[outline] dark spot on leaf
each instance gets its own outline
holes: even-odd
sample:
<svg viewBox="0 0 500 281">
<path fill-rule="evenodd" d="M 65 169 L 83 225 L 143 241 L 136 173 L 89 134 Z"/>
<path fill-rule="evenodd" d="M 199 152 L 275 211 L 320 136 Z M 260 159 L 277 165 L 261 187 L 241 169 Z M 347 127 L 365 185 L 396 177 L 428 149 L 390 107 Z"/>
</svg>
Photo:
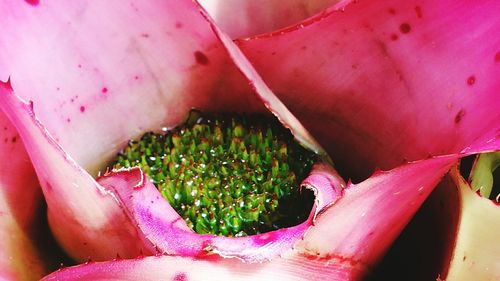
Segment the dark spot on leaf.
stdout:
<svg viewBox="0 0 500 281">
<path fill-rule="evenodd" d="M 462 259 L 464 261 L 465 261 L 467 257 L 464 255 Z"/>
<path fill-rule="evenodd" d="M 399 36 L 398 38 L 398 35 L 394 34 L 392 34 L 390 38 L 392 38 L 390 39 L 394 41 L 398 40 Z"/>
<path fill-rule="evenodd" d="M 72 121 L 70 120 L 72 119 L 68 118 L 66 119 L 67 123 L 70 123 Z"/>
<path fill-rule="evenodd" d="M 194 53 L 195 59 L 197 63 L 203 65 L 207 65 L 209 64 L 209 60 L 207 56 L 203 53 L 200 51 L 195 51 Z"/>
<path fill-rule="evenodd" d="M 86 109 L 85 106 L 80 106 L 80 112 L 83 112 L 81 113 L 85 112 Z"/>
<path fill-rule="evenodd" d="M 375 31 L 373 27 L 369 24 L 367 23 L 363 23 L 363 27 L 367 29 L 372 32 Z"/>
<path fill-rule="evenodd" d="M 495 62 L 500 62 L 500 52 L 497 52 L 495 55 Z"/>
<path fill-rule="evenodd" d="M 381 41 L 378 41 L 376 42 L 381 52 L 385 57 L 389 57 L 389 55 L 386 44 L 385 43 Z"/>
<path fill-rule="evenodd" d="M 149 38 L 149 34 L 147 33 L 143 33 L 142 32 L 141 37 L 145 38 Z"/>
<path fill-rule="evenodd" d="M 471 75 L 472 76 L 468 77 L 467 82 L 468 85 L 473 86 L 471 85 L 475 84 L 476 80 L 475 76 Z"/>
<path fill-rule="evenodd" d="M 391 8 L 389 8 L 388 11 L 391 15 L 395 15 L 396 13 L 395 9 Z"/>
<path fill-rule="evenodd" d="M 400 81 L 404 81 L 404 77 L 401 71 L 398 70 L 395 72 L 398 76 Z"/>
<path fill-rule="evenodd" d="M 301 50 L 307 50 L 307 46 L 303 46 L 302 45 Z"/>
<path fill-rule="evenodd" d="M 411 26 L 407 23 L 402 23 L 400 26 L 400 31 L 404 34 L 406 34 L 410 32 L 411 30 Z"/>
<path fill-rule="evenodd" d="M 176 22 L 175 27 L 178 29 L 182 28 L 183 26 L 184 25 L 180 22 Z"/>
<path fill-rule="evenodd" d="M 16 143 L 17 139 L 17 137 L 15 136 L 13 137 L 12 137 L 11 141 L 12 143 Z"/>
<path fill-rule="evenodd" d="M 107 87 L 103 87 L 101 90 L 102 93 L 105 94 L 109 91 L 108 90 Z"/>
<path fill-rule="evenodd" d="M 25 0 L 25 2 L 33 6 L 36 6 L 40 4 L 40 1 L 38 0 Z"/>
<path fill-rule="evenodd" d="M 460 122 L 465 114 L 465 113 L 464 109 L 461 109 L 457 114 L 455 117 L 454 121 L 456 125 L 457 124 L 460 123 Z"/>
<path fill-rule="evenodd" d="M 417 18 L 422 18 L 423 14 L 422 16 L 422 11 L 420 6 L 416 6 L 415 9 L 415 13 L 416 11 Z"/>
<path fill-rule="evenodd" d="M 178 273 L 174 276 L 173 281 L 186 281 L 188 280 L 186 274 L 182 272 Z"/>
</svg>

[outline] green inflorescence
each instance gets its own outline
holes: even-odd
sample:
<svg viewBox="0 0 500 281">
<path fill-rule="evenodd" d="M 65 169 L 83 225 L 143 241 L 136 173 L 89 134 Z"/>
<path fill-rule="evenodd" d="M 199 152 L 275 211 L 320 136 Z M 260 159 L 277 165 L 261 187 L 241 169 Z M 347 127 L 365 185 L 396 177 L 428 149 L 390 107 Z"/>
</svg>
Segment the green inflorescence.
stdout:
<svg viewBox="0 0 500 281">
<path fill-rule="evenodd" d="M 312 194 L 299 191 L 298 185 L 307 175 L 316 159 L 316 155 L 295 142 L 291 133 L 276 120 L 259 116 L 240 116 L 225 114 L 205 114 L 192 112 L 189 119 L 183 126 L 161 133 L 147 133 L 137 141 L 132 140 L 118 156 L 112 167 L 116 169 L 137 166 L 141 167 L 165 198 L 193 230 L 201 234 L 207 233 L 228 236 L 240 236 L 257 234 L 297 224 L 306 218 L 312 205 Z"/>
</svg>

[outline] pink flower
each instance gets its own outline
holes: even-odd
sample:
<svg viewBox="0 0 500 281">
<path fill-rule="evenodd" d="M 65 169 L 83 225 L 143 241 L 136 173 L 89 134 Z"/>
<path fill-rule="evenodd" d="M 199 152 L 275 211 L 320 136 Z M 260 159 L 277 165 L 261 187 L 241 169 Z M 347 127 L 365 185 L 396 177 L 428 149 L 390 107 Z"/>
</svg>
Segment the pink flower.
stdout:
<svg viewBox="0 0 500 281">
<path fill-rule="evenodd" d="M 81 1 L 61 3 L 31 1 L 0 4 L 1 24 L 5 34 L 0 41 L 0 79 L 7 82 L 0 85 L 0 122 L 2 129 L 0 184 L 0 232 L 4 251 L 0 256 L 0 277 L 7 279 L 34 279 L 48 273 L 51 248 L 42 251 L 35 245 L 36 229 L 44 220 L 35 216 L 41 201 L 47 204 L 48 225 L 57 241 L 73 259 L 100 261 L 58 271 L 45 280 L 141 279 L 202 280 L 209 278 L 222 279 L 344 280 L 359 279 L 369 274 L 438 182 L 464 155 L 500 149 L 498 102 L 500 51 L 494 32 L 500 25 L 498 4 L 485 0 L 471 4 L 454 2 L 380 1 L 341 2 L 293 27 L 248 39 L 230 40 L 195 2 L 178 0 L 138 2 L 105 1 Z M 317 151 L 325 149 L 345 176 L 362 182 L 345 184 L 331 167 L 318 164 L 304 184 L 317 192 L 316 206 L 307 222 L 297 227 L 243 239 L 217 239 L 189 233 L 174 223 L 177 217 L 166 202 L 156 199 L 157 191 L 138 168 L 93 179 L 128 140 L 156 127 L 178 125 L 192 107 L 214 111 L 272 112 L 291 129 L 297 139 Z M 454 169 L 440 185 L 455 187 L 464 184 Z M 460 253 L 454 251 L 449 273 L 458 274 L 455 265 Z M 462 187 L 457 198 L 470 198 Z M 492 202 L 476 197 L 481 207 Z M 499 217 L 496 205 L 487 213 Z M 454 211 L 465 212 L 467 204 Z M 136 258 L 140 255 L 170 254 Z M 494 277 L 500 270 L 492 265 Z M 216 19 L 224 25 L 223 14 Z M 377 167 L 388 171 L 373 173 Z"/>
</svg>

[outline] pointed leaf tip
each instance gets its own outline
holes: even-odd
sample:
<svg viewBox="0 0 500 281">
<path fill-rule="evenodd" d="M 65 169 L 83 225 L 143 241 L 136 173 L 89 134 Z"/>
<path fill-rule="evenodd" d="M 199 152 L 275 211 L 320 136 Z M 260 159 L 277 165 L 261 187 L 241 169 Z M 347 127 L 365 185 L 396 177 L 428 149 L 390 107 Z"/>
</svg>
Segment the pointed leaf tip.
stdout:
<svg viewBox="0 0 500 281">
<path fill-rule="evenodd" d="M 9 76 L 6 82 L 0 81 L 0 82 L 5 85 L 3 86 L 8 88 L 6 89 L 13 90 L 11 83 L 11 77 Z"/>
</svg>

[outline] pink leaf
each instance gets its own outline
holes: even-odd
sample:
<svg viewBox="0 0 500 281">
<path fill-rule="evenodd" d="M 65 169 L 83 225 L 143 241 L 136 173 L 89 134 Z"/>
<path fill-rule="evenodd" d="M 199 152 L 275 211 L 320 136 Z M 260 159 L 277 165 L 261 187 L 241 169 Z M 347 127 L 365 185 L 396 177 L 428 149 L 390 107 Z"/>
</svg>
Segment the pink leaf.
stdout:
<svg viewBox="0 0 500 281">
<path fill-rule="evenodd" d="M 206 21 L 192 1 L 160 1 L 125 3 L 117 0 L 100 3 L 81 1 L 64 2 L 42 1 L 39 5 L 33 6 L 21 1 L 0 4 L 1 22 L 4 36 L 0 40 L 0 79 L 5 81 L 10 77 L 16 93 L 25 100 L 33 101 L 38 117 L 54 138 L 75 161 L 95 176 L 128 140 L 148 130 L 157 130 L 162 126 L 171 127 L 181 123 L 192 107 L 211 110 L 229 107 L 234 109 L 263 110 L 262 104 L 252 95 L 239 96 L 229 92 L 215 91 L 223 67 L 232 66 Z M 245 86 L 245 82 L 240 76 L 239 81 Z"/>
<path fill-rule="evenodd" d="M 339 164 L 357 179 L 366 177 L 375 168 L 391 168 L 409 160 L 423 159 L 430 155 L 456 153 L 473 145 L 480 151 L 482 146 L 494 147 L 486 141 L 498 139 L 500 119 L 498 92 L 500 84 L 499 38 L 491 35 L 500 28 L 500 6 L 493 0 L 458 3 L 454 1 L 355 1 L 339 11 L 335 7 L 286 31 L 239 41 L 240 46 L 270 87 L 297 116 Z"/>
<path fill-rule="evenodd" d="M 0 280 L 30 280 L 40 278 L 48 271 L 43 263 L 43 257 L 36 246 L 37 224 L 36 220 L 40 210 L 41 192 L 33 169 L 18 133 L 4 114 L 0 110 L 0 232 L 0 247 L 3 251 L 0 255 Z"/>
<path fill-rule="evenodd" d="M 358 280 L 367 274 L 380 256 L 385 252 L 392 241 L 454 161 L 455 157 L 444 157 L 407 165 L 389 172 L 382 172 L 374 175 L 371 179 L 347 189 L 345 195 L 318 216 L 315 224 L 306 234 L 304 238 L 296 243 L 293 248 L 281 253 L 279 257 L 263 263 L 246 263 L 236 259 L 222 259 L 215 256 L 211 259 L 200 260 L 181 257 L 165 256 L 87 264 L 64 269 L 47 276 L 44 280 L 86 280 L 127 279 L 156 280 L 160 279 L 181 280 L 228 280 L 232 279 L 245 280 L 271 279 L 276 280 Z M 372 212 L 373 208 L 379 208 L 381 212 Z"/>
<path fill-rule="evenodd" d="M 101 186 L 66 153 L 49 134 L 34 114 L 32 104 L 25 103 L 13 94 L 9 84 L 0 83 L 0 103 L 4 112 L 18 128 L 19 134 L 27 148 L 42 188 L 48 207 L 48 218 L 54 235 L 65 250 L 75 258 L 83 260 L 89 257 L 98 260 L 114 257 L 118 254 L 125 257 L 137 256 L 141 249 L 141 244 L 137 242 L 136 232 L 112 195 Z"/>
</svg>

